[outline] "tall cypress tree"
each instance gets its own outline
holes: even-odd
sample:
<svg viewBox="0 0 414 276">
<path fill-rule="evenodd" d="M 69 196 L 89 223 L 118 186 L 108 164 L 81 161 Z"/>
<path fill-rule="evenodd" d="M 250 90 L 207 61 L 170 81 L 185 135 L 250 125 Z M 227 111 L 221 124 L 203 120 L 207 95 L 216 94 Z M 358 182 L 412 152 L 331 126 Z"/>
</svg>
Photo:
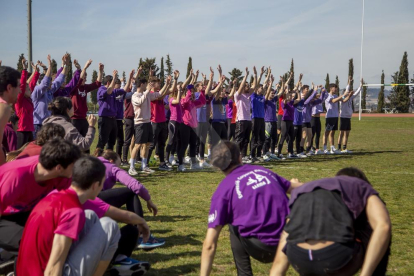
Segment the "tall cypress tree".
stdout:
<svg viewBox="0 0 414 276">
<path fill-rule="evenodd" d="M 125 84 L 127 82 L 126 75 L 125 71 L 123 71 L 122 77 L 123 77 Z"/>
<path fill-rule="evenodd" d="M 339 84 L 339 82 L 340 84 L 339 79 L 337 75 L 336 76 L 335 84 L 337 85 L 338 91 L 340 89 Z"/>
<path fill-rule="evenodd" d="M 230 81 L 234 81 L 232 80 L 237 79 L 239 83 L 243 79 L 242 74 L 243 74 L 242 71 L 236 68 L 233 68 L 231 72 L 228 72 L 230 76 Z"/>
<path fill-rule="evenodd" d="M 72 78 L 72 73 L 73 75 L 72 68 L 72 64 L 71 55 L 69 52 L 68 55 L 69 62 L 67 66 L 68 67 L 66 71 L 65 82 L 65 83 L 69 83 Z"/>
<path fill-rule="evenodd" d="M 384 89 L 386 87 L 382 86 L 381 85 L 380 91 L 378 95 L 378 99 L 377 110 L 378 113 L 382 113 L 384 112 L 383 109 L 385 106 Z M 384 84 L 385 82 L 385 77 L 384 70 L 382 70 L 381 80 L 381 84 Z"/>
<path fill-rule="evenodd" d="M 397 107 L 398 103 L 397 90 L 397 86 L 392 86 L 391 92 L 388 96 L 388 98 L 390 102 L 390 107 L 393 108 Z M 398 83 L 398 79 L 399 71 L 395 72 L 391 75 L 393 85 Z"/>
<path fill-rule="evenodd" d="M 51 65 L 52 75 L 56 74 L 57 72 L 57 62 L 53 59 L 52 58 Z"/>
<path fill-rule="evenodd" d="M 292 73 L 293 73 L 292 77 L 288 85 L 290 86 L 288 87 L 292 90 L 293 89 L 295 84 L 294 80 L 294 62 L 293 57 L 291 61 L 291 66 L 289 72 Z"/>
<path fill-rule="evenodd" d="M 98 101 L 97 100 L 97 93 L 98 89 L 96 89 L 90 92 L 90 97 L 91 101 L 94 106 L 94 114 L 96 111 L 96 105 Z M 92 77 L 92 83 L 96 82 L 96 81 L 98 77 L 97 71 L 95 70 L 93 70 Z"/>
<path fill-rule="evenodd" d="M 329 91 L 329 86 L 330 82 L 329 73 L 327 73 L 325 81 L 325 89 Z"/>
<path fill-rule="evenodd" d="M 17 70 L 20 72 L 22 72 L 23 68 L 22 61 L 24 59 L 24 55 L 23 53 L 19 55 L 19 59 L 17 65 Z"/>
<path fill-rule="evenodd" d="M 161 60 L 160 71 L 158 77 L 161 81 L 161 87 L 165 86 L 164 85 L 165 79 L 164 60 L 164 59 L 162 56 Z"/>
<path fill-rule="evenodd" d="M 187 79 L 190 74 L 191 68 L 192 70 L 192 59 L 190 56 L 189 59 L 187 69 L 187 73 L 186 75 Z"/>
<path fill-rule="evenodd" d="M 170 58 L 170 56 L 171 55 L 167 54 L 167 58 L 166 59 L 165 64 L 167 68 L 165 70 L 165 74 L 166 72 L 167 76 L 172 76 L 173 74 L 173 64 Z"/>
<path fill-rule="evenodd" d="M 349 68 L 348 77 L 349 75 L 352 79 L 351 83 L 350 84 L 350 88 L 349 88 L 351 92 L 353 89 L 353 84 L 354 68 L 353 61 L 352 57 L 349 61 Z"/>
<path fill-rule="evenodd" d="M 409 87 L 407 86 L 397 86 L 396 90 L 397 98 L 397 105 L 396 107 L 399 112 L 407 113 L 409 111 L 410 103 L 410 94 Z M 398 84 L 405 84 L 409 83 L 408 61 L 408 57 L 407 52 L 404 52 L 399 71 L 397 81 Z"/>
<path fill-rule="evenodd" d="M 367 86 L 363 86 L 362 94 L 361 105 L 361 109 L 366 109 L 366 105 L 367 91 Z M 364 81 L 363 84 L 366 84 Z"/>
</svg>

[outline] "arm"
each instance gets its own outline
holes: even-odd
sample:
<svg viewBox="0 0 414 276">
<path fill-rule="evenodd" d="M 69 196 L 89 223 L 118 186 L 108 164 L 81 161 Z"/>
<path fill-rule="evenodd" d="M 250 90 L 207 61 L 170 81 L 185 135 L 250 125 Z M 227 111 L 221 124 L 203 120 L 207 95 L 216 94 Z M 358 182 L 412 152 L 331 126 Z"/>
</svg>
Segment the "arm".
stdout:
<svg viewBox="0 0 414 276">
<path fill-rule="evenodd" d="M 174 91 L 177 87 L 177 82 L 179 75 L 179 71 L 177 70 L 175 70 L 173 74 L 174 74 L 174 79 L 172 84 L 168 92 L 170 92 L 167 94 L 170 94 L 174 92 Z"/>
<path fill-rule="evenodd" d="M 210 93 L 214 77 L 214 72 L 212 68 L 210 66 L 210 78 L 206 88 L 205 93 L 206 94 L 209 96 L 211 96 L 211 93 Z"/>
<path fill-rule="evenodd" d="M 141 183 L 136 179 L 132 177 L 124 170 L 114 166 L 113 168 L 117 182 L 119 182 L 124 185 L 137 195 L 139 195 L 143 200 L 147 201 L 151 200 L 150 194 L 143 184 Z"/>
<path fill-rule="evenodd" d="M 23 58 L 22 63 L 23 69 L 21 75 L 20 85 L 21 93 L 24 94 L 25 94 L 26 88 L 27 74 L 28 76 L 27 68 L 28 64 L 25 58 Z"/>
<path fill-rule="evenodd" d="M 198 98 L 199 99 L 194 100 L 193 102 L 196 108 L 199 108 L 205 105 L 206 104 L 206 100 L 205 96 L 203 92 L 201 92 Z"/>
<path fill-rule="evenodd" d="M 171 83 L 172 76 L 168 76 L 165 83 L 163 88 L 161 89 L 159 93 L 160 93 L 160 97 L 158 98 L 164 98 L 162 97 L 166 96 L 169 91 L 169 89 L 168 89 Z"/>
<path fill-rule="evenodd" d="M 210 90 L 210 95 L 214 95 L 219 91 L 223 84 L 225 80 L 225 76 L 221 76 L 219 83 L 215 89 L 211 91 Z"/>
<path fill-rule="evenodd" d="M 70 248 L 72 244 L 72 239 L 63 235 L 55 234 L 53 240 L 52 248 L 50 256 L 44 274 L 45 276 L 54 275 L 59 276 L 57 275 L 62 275 L 63 271 L 63 267 L 67 258 Z"/>
<path fill-rule="evenodd" d="M 96 122 L 96 117 L 92 115 L 89 115 L 87 119 L 89 125 L 88 130 L 84 138 L 74 126 L 65 134 L 65 138 L 70 141 L 75 145 L 79 146 L 82 150 L 89 150 L 94 140 L 95 132 L 95 128 L 94 126 Z"/>
<path fill-rule="evenodd" d="M 217 226 L 214 228 L 209 228 L 207 231 L 206 237 L 204 241 L 203 246 L 201 260 L 201 264 L 200 275 L 203 276 L 209 275 L 211 274 L 212 266 L 217 246 L 219 235 L 222 229 L 222 226 Z"/>
<path fill-rule="evenodd" d="M 178 89 L 177 98 L 176 98 L 171 101 L 171 104 L 178 104 L 180 103 L 183 90 L 182 91 L 181 87 L 178 87 Z"/>
<path fill-rule="evenodd" d="M 313 90 L 311 95 L 305 100 L 304 105 L 308 105 L 315 96 L 317 93 L 317 89 L 316 89 L 314 90 Z"/>
<path fill-rule="evenodd" d="M 194 85 L 197 81 L 199 74 L 199 70 L 197 70 L 195 76 L 194 74 L 192 80 L 191 84 L 193 84 Z"/>
<path fill-rule="evenodd" d="M 301 97 L 301 93 L 300 92 L 296 92 L 296 93 L 298 96 L 299 97 L 295 100 L 294 101 L 294 105 L 298 104 L 302 99 Z"/>
<path fill-rule="evenodd" d="M 283 231 L 280 239 L 276 253 L 275 259 L 274 259 L 272 267 L 270 271 L 270 276 L 282 276 L 286 275 L 286 273 L 289 267 L 289 264 L 288 259 L 284 252 L 282 251 L 285 246 L 286 246 L 288 233 L 284 231 Z M 287 220 L 286 224 L 289 221 Z"/>
<path fill-rule="evenodd" d="M 182 85 L 182 88 L 183 90 L 186 89 L 187 85 L 189 84 L 192 77 L 193 71 L 193 69 L 191 69 L 190 72 L 190 74 L 187 78 Z"/>
<path fill-rule="evenodd" d="M 257 71 L 255 65 L 253 68 L 253 78 L 254 76 L 253 82 L 250 88 L 252 90 L 254 90 L 252 92 L 256 90 L 257 86 Z"/>
<path fill-rule="evenodd" d="M 360 85 L 355 93 L 352 95 L 351 100 L 352 100 L 356 97 L 358 96 L 362 89 L 363 85 L 363 79 L 361 79 Z"/>
<path fill-rule="evenodd" d="M 11 113 L 11 108 L 6 104 L 0 104 L 0 143 L 2 143 L 3 139 L 4 129 L 10 117 Z M 1 152 L 0 150 L 0 165 L 4 164 L 6 162 L 5 157 L 2 150 Z"/>
<path fill-rule="evenodd" d="M 330 101 L 330 102 L 335 103 L 336 103 L 343 100 L 342 97 L 335 97 L 337 98 L 332 98 Z"/>
<path fill-rule="evenodd" d="M 237 92 L 239 94 L 243 93 L 245 85 L 246 85 L 246 81 L 249 74 L 248 68 L 246 66 L 246 72 L 245 76 L 242 81 L 242 83 L 241 83 Z"/>
<path fill-rule="evenodd" d="M 272 76 L 270 81 L 268 85 L 267 91 L 265 96 L 265 100 L 269 100 L 271 92 L 271 90 L 274 80 L 273 76 Z"/>
<path fill-rule="evenodd" d="M 237 79 L 236 77 L 233 81 L 232 89 L 231 90 L 229 96 L 229 98 L 232 98 L 234 96 L 236 88 L 237 83 Z"/>
<path fill-rule="evenodd" d="M 369 241 L 364 261 L 361 272 L 360 276 L 365 276 L 372 275 L 378 264 L 385 253 L 389 245 L 391 237 L 391 224 L 388 212 L 385 206 L 378 196 L 373 195 L 368 198 L 366 208 L 366 213 L 368 221 L 373 231 Z"/>
<path fill-rule="evenodd" d="M 111 95 L 115 86 L 115 84 L 117 77 L 118 72 L 119 71 L 115 70 L 113 72 L 113 78 L 111 83 L 109 87 L 108 88 L 106 93 L 109 95 Z"/>
<path fill-rule="evenodd" d="M 262 77 L 264 73 L 264 65 L 261 69 L 260 75 L 258 80 L 256 80 L 255 88 L 253 89 L 255 89 L 255 93 L 257 92 L 257 88 L 259 87 Z"/>
</svg>

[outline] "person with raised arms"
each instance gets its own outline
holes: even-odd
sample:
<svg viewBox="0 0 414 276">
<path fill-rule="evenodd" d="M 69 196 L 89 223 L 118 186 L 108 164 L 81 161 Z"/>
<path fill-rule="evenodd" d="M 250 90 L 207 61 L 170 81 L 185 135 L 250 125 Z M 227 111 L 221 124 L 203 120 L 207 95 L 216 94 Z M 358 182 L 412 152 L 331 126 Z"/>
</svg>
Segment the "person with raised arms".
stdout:
<svg viewBox="0 0 414 276">
<path fill-rule="evenodd" d="M 311 149 L 310 142 L 312 135 L 312 129 L 310 121 L 311 121 L 312 104 L 312 100 L 313 100 L 317 92 L 317 87 L 312 82 L 312 86 L 310 90 L 308 85 L 304 85 L 302 91 L 302 98 L 305 100 L 303 105 L 302 114 L 302 135 L 300 143 L 300 153 L 303 157 L 303 155 L 310 156 L 314 154 L 309 150 Z M 306 149 L 305 146 L 305 141 L 306 143 Z"/>
<path fill-rule="evenodd" d="M 321 87 L 321 91 L 319 94 L 315 95 L 315 98 L 312 103 L 313 107 L 312 108 L 312 113 L 311 124 L 312 130 L 311 149 L 313 149 L 314 153 L 317 154 L 324 154 L 323 150 L 321 150 L 319 146 L 320 144 L 321 125 L 320 114 L 324 112 L 322 102 L 324 102 L 326 98 L 328 93 L 324 87 Z M 315 140 L 315 148 L 313 147 L 313 143 Z"/>
<path fill-rule="evenodd" d="M 215 252 L 221 231 L 225 225 L 229 225 L 231 246 L 238 275 L 253 275 L 250 261 L 250 257 L 264 263 L 269 263 L 273 261 L 284 225 L 285 218 L 288 214 L 288 198 L 286 194 L 290 192 L 301 183 L 293 179 L 289 181 L 264 167 L 251 165 L 243 165 L 239 148 L 234 142 L 222 141 L 212 149 L 212 164 L 223 172 L 225 176 L 212 196 L 210 211 L 208 218 L 208 228 L 202 251 L 200 276 L 211 275 Z"/>
<path fill-rule="evenodd" d="M 336 84 L 330 83 L 329 93 L 325 101 L 325 106 L 327 111 L 326 114 L 326 118 L 325 133 L 323 137 L 323 141 L 324 151 L 325 154 L 339 154 L 340 152 L 334 145 L 335 131 L 338 130 L 339 102 L 344 100 L 343 98 L 337 96 L 338 92 L 338 88 Z M 329 151 L 327 148 L 328 138 L 331 147 Z"/>
</svg>

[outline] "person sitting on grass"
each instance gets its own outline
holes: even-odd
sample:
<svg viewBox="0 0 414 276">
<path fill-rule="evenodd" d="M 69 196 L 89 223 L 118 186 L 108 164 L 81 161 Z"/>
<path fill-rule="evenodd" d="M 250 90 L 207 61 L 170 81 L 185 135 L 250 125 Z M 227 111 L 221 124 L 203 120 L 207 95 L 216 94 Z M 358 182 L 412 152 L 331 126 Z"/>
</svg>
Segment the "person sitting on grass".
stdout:
<svg viewBox="0 0 414 276">
<path fill-rule="evenodd" d="M 361 267 L 360 275 L 385 275 L 390 251 L 391 231 L 391 224 L 389 215 L 385 205 L 371 185 L 363 172 L 355 168 L 344 168 L 338 172 L 334 178 L 326 178 L 307 183 L 292 192 L 289 203 L 290 213 L 284 229 L 270 275 L 273 276 L 286 274 L 289 264 L 301 275 L 355 275 Z"/>
<path fill-rule="evenodd" d="M 16 275 L 103 275 L 107 268 L 118 246 L 120 235 L 117 223 L 111 219 L 107 218 L 98 219 L 97 215 L 92 211 L 83 211 L 82 206 L 87 200 L 94 200 L 101 190 L 105 179 L 105 167 L 97 158 L 89 156 L 80 158 L 73 166 L 73 178 L 70 188 L 48 195 L 39 202 L 32 211 L 27 221 L 20 244 L 19 254 L 16 269 Z"/>
<path fill-rule="evenodd" d="M 265 263 L 270 263 L 274 258 L 281 234 L 283 230 L 285 218 L 289 214 L 287 193 L 301 184 L 295 179 L 289 181 L 264 167 L 251 165 L 243 165 L 239 148 L 236 144 L 228 141 L 222 141 L 212 149 L 212 164 L 224 173 L 225 177 L 216 190 L 212 197 L 206 237 L 203 246 L 201 261 L 201 275 L 210 275 L 219 236 L 224 225 L 229 224 L 231 246 L 238 275 L 253 275 L 250 261 L 250 257 Z"/>
<path fill-rule="evenodd" d="M 151 197 L 147 189 L 139 181 L 132 177 L 124 170 L 120 168 L 121 160 L 118 154 L 111 150 L 102 151 L 102 149 L 96 149 L 95 154 L 98 158 L 106 166 L 106 177 L 102 191 L 99 193 L 98 197 L 112 206 L 119 208 L 125 205 L 127 210 L 132 212 L 143 218 L 143 209 L 140 200 L 138 196 L 147 202 L 148 209 L 155 217 L 158 212 L 157 206 L 152 202 Z M 142 242 L 142 238 L 138 240 L 138 248 L 145 249 L 152 249 L 164 245 L 166 241 L 150 236 L 149 240 L 145 243 Z M 126 187 L 112 189 L 116 182 L 118 182 L 126 186 Z"/>
</svg>

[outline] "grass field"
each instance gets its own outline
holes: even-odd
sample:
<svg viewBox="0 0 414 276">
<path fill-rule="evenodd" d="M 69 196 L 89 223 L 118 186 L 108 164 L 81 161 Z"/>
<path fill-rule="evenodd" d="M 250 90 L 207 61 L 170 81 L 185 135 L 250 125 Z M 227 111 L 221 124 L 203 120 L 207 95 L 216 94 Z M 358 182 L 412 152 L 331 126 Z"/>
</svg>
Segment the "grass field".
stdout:
<svg viewBox="0 0 414 276">
<path fill-rule="evenodd" d="M 389 275 L 414 275 L 414 202 L 413 182 L 414 176 L 414 118 L 365 118 L 360 122 L 354 117 L 348 148 L 354 152 L 352 155 L 319 156 L 298 160 L 289 160 L 262 164 L 287 179 L 295 177 L 304 182 L 334 175 L 339 169 L 348 166 L 360 167 L 366 174 L 370 181 L 386 203 L 391 216 L 393 227 L 392 253 L 388 269 Z M 154 202 L 159 208 L 159 215 L 155 218 L 146 213 L 146 218 L 155 236 L 165 238 L 167 241 L 164 247 L 148 252 L 135 250 L 133 257 L 140 260 L 150 261 L 152 267 L 147 275 L 197 275 L 199 272 L 202 243 L 206 233 L 210 199 L 218 184 L 224 177 L 219 171 L 190 172 L 180 173 L 175 172 L 157 172 L 150 176 L 138 176 L 138 180 L 142 182 L 150 192 Z M 236 275 L 229 240 L 228 227 L 221 232 L 213 268 L 213 275 Z M 253 272 L 257 275 L 267 275 L 272 264 L 262 264 L 252 259 Z M 288 275 L 297 275 L 291 268 Z"/>
</svg>

